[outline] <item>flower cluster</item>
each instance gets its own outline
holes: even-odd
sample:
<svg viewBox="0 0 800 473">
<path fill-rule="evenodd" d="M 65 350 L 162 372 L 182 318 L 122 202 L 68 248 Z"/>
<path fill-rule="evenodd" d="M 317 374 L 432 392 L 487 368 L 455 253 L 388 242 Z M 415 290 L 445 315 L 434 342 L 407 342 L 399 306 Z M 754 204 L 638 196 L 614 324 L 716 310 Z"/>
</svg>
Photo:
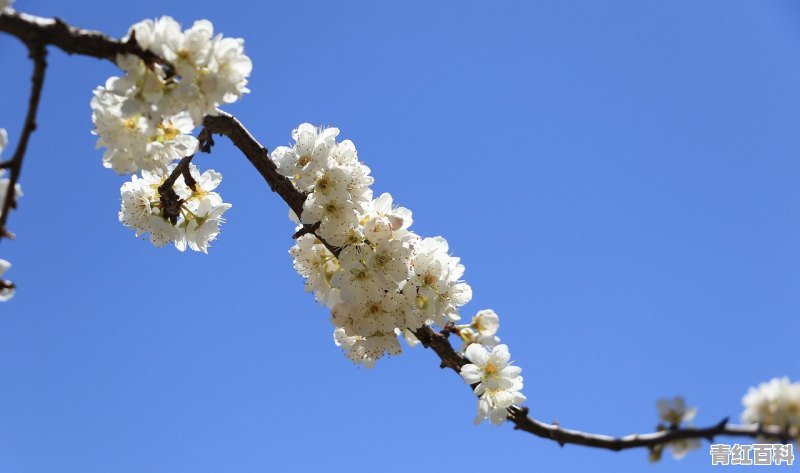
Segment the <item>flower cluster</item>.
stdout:
<svg viewBox="0 0 800 473">
<path fill-rule="evenodd" d="M 142 170 L 141 177 L 134 175 L 130 181 L 122 185 L 121 192 L 122 203 L 118 218 L 122 224 L 135 230 L 137 238 L 144 233 L 150 233 L 150 241 L 158 248 L 172 241 L 178 250 L 183 251 L 188 247 L 193 250 L 206 253 L 209 245 L 219 233 L 219 227 L 224 221 L 221 215 L 232 206 L 223 202 L 218 193 L 213 192 L 222 180 L 221 174 L 209 169 L 201 175 L 195 166 L 190 163 L 189 168 L 193 182 L 191 186 L 187 184 L 182 174 L 178 176 L 173 187 L 180 200 L 179 216 L 172 223 L 166 214 L 159 193 L 159 187 L 163 185 L 167 175 Z M 175 168 L 174 164 L 168 167 L 169 173 Z"/>
<path fill-rule="evenodd" d="M 447 242 L 443 237 L 423 238 L 411 231 L 412 213 L 406 208 L 394 206 L 392 197 L 387 192 L 374 199 L 370 186 L 373 182 L 369 168 L 359 161 L 354 144 L 348 140 L 336 142 L 339 130 L 335 128 L 319 129 L 305 122 L 292 132 L 293 146 L 276 148 L 271 155 L 279 172 L 288 177 L 299 190 L 309 193 L 297 224 L 316 227 L 316 235 L 308 233 L 300 237 L 290 251 L 296 271 L 306 279 L 306 290 L 314 293 L 318 301 L 331 309 L 335 341 L 353 362 L 371 366 L 383 355 L 401 353 L 398 336 L 402 334 L 411 345 L 417 344 L 413 332 L 427 322 L 442 325 L 459 320 L 459 307 L 471 299 L 471 288 L 461 280 L 465 268 L 457 258 L 450 256 Z"/>
<path fill-rule="evenodd" d="M 742 422 L 747 423 L 754 423 L 771 426 L 776 426 L 787 429 L 790 436 L 800 439 L 800 382 L 792 383 L 787 376 L 782 378 L 774 378 L 768 382 L 762 383 L 757 387 L 751 387 L 741 401 L 745 409 L 741 416 Z"/>
<path fill-rule="evenodd" d="M 478 413 L 474 423 L 479 424 L 488 418 L 492 424 L 499 425 L 504 422 L 508 414 L 508 408 L 525 401 L 525 397 L 521 392 L 523 385 L 523 379 L 520 375 L 522 368 L 510 365 L 510 354 L 506 345 L 496 345 L 489 352 L 482 344 L 472 343 L 466 349 L 466 357 L 471 363 L 463 365 L 460 373 L 467 384 L 475 385 L 474 392 L 479 396 Z"/>
<path fill-rule="evenodd" d="M 175 221 L 167 217 L 161 207 L 157 188 L 175 166 L 170 163 L 196 153 L 200 144 L 190 133 L 202 123 L 204 116 L 217 114 L 219 105 L 233 102 L 247 92 L 247 80 L 252 68 L 251 60 L 244 54 L 243 40 L 214 35 L 212 24 L 205 20 L 198 21 L 183 32 L 179 23 L 167 16 L 154 20 L 145 20 L 132 26 L 124 40 L 137 42 L 142 48 L 155 54 L 161 61 L 149 63 L 134 55 L 118 55 L 117 64 L 126 73 L 121 77 L 112 77 L 95 90 L 91 103 L 98 147 L 105 147 L 102 164 L 120 174 L 133 174 L 141 171 L 141 177 L 135 176 L 121 188 L 122 208 L 119 216 L 122 223 L 136 230 L 137 234 L 149 232 L 152 243 L 160 247 L 172 240 L 181 252 L 188 246 L 193 250 L 206 252 L 208 243 L 216 237 L 222 214 L 231 205 L 223 204 L 217 193 L 207 193 L 216 187 L 222 177 L 212 171 L 202 174 L 209 177 L 195 189 L 176 189 L 182 200 L 181 217 Z"/>
<path fill-rule="evenodd" d="M 334 326 L 334 341 L 352 361 L 370 367 L 381 357 L 401 353 L 399 335 L 412 347 L 419 342 L 413 334 L 425 324 L 447 325 L 460 320 L 460 307 L 472 299 L 472 289 L 462 279 L 464 268 L 459 259 L 450 255 L 447 241 L 443 237 L 423 238 L 409 229 L 413 221 L 411 210 L 393 205 L 392 196 L 387 192 L 373 199 L 371 170 L 359 161 L 355 145 L 349 140 L 337 142 L 339 130 L 335 128 L 320 129 L 305 122 L 292 131 L 293 145 L 275 148 L 271 156 L 279 173 L 289 178 L 297 189 L 307 194 L 300 217 L 290 213 L 290 217 L 304 233 L 290 250 L 295 270 L 304 277 L 306 291 L 314 293 L 317 301 L 331 309 L 331 319 Z M 522 381 L 519 368 L 508 366 L 508 351 L 495 335 L 500 320 L 492 310 L 478 312 L 471 324 L 457 327 L 469 355 L 487 371 L 479 390 L 479 419 L 490 418 L 495 422 L 506 417 L 507 408 L 525 399 L 521 393 Z M 479 350 L 486 352 L 485 346 L 493 347 L 492 364 L 483 363 Z M 497 377 L 493 367 L 499 367 Z"/>
<path fill-rule="evenodd" d="M 121 174 L 147 170 L 164 169 L 172 161 L 194 153 L 197 148 L 197 140 L 188 134 L 202 122 L 204 115 L 216 115 L 219 104 L 235 102 L 247 90 L 246 85 L 253 64 L 244 53 L 243 40 L 213 35 L 213 25 L 205 20 L 196 21 L 191 28 L 181 32 L 181 24 L 166 16 L 156 20 L 145 20 L 132 26 L 125 40 L 135 40 L 143 49 L 151 51 L 167 62 L 151 64 L 134 55 L 119 55 L 116 63 L 127 73 L 122 77 L 111 77 L 103 87 L 98 87 L 91 102 L 95 132 L 99 136 L 98 145 L 107 148 L 103 158 L 105 166 Z"/>
<path fill-rule="evenodd" d="M 485 309 L 477 312 L 469 324 L 456 325 L 455 330 L 463 341 L 460 349 L 471 363 L 462 366 L 461 375 L 468 384 L 476 384 L 475 393 L 479 395 L 478 414 L 475 420 L 477 425 L 487 418 L 494 424 L 501 424 L 508 416 L 508 408 L 525 400 L 525 396 L 521 392 L 523 385 L 523 379 L 519 374 L 522 369 L 507 365 L 510 356 L 506 345 L 500 345 L 500 340 L 497 334 L 499 327 L 499 317 L 492 309 Z"/>
<path fill-rule="evenodd" d="M 687 426 L 691 427 L 691 422 L 697 414 L 697 408 L 693 407 L 687 407 L 683 396 L 676 396 L 673 400 L 663 399 L 659 399 L 656 405 L 660 419 L 667 426 L 659 424 L 658 428 L 659 432 L 668 429 L 676 429 L 680 427 L 682 423 L 687 423 Z M 666 445 L 675 459 L 682 459 L 690 451 L 700 448 L 700 441 L 695 438 L 687 439 L 674 440 Z M 659 460 L 665 445 L 658 445 L 651 450 L 650 457 L 651 462 Z"/>
</svg>

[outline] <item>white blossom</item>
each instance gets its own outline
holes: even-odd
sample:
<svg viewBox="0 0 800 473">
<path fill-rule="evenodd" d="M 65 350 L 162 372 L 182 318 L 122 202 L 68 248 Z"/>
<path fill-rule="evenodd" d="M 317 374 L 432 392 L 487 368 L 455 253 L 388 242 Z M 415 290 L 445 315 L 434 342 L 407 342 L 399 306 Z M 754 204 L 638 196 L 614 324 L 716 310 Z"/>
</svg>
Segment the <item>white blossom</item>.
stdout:
<svg viewBox="0 0 800 473">
<path fill-rule="evenodd" d="M 666 427 L 671 429 L 680 427 L 684 422 L 691 428 L 691 422 L 697 414 L 697 407 L 687 407 L 683 396 L 677 396 L 671 400 L 667 399 L 659 399 L 656 404 L 660 420 L 668 425 Z M 700 448 L 700 441 L 697 439 L 681 439 L 670 442 L 666 445 L 675 459 L 681 459 L 690 451 Z M 661 450 L 655 451 L 656 455 L 653 460 L 659 459 Z M 665 427 L 659 426 L 660 429 Z"/>
<path fill-rule="evenodd" d="M 161 247 L 178 237 L 177 229 L 165 219 L 159 206 L 160 200 L 158 188 L 164 181 L 167 176 L 154 172 L 142 171 L 141 176 L 133 175 L 131 180 L 123 184 L 120 190 L 122 203 L 118 216 L 121 223 L 125 226 L 133 229 L 138 237 L 145 233 L 149 233 L 151 243 L 157 247 Z"/>
<path fill-rule="evenodd" d="M 743 423 L 756 423 L 764 425 L 777 426 L 789 429 L 790 435 L 796 437 L 800 436 L 800 382 L 792 383 L 787 376 L 782 378 L 775 378 L 756 387 L 751 387 L 742 400 L 744 408 L 741 418 Z"/>
<path fill-rule="evenodd" d="M 369 219 L 364 225 L 364 234 L 367 239 L 374 243 L 378 243 L 383 242 L 392 237 L 392 227 L 391 222 L 388 217 L 377 216 Z"/>
<path fill-rule="evenodd" d="M 413 222 L 412 213 L 409 209 L 402 207 L 393 207 L 393 197 L 388 193 L 383 193 L 378 198 L 371 201 L 365 212 L 370 219 L 379 221 L 383 224 L 388 224 L 389 228 L 392 232 L 400 232 L 409 228 Z M 402 233 L 395 236 L 398 238 L 402 237 Z M 386 229 L 380 229 L 385 233 Z"/>
<path fill-rule="evenodd" d="M 145 20 L 132 26 L 124 40 L 134 36 L 142 48 L 149 50 L 168 61 L 175 69 L 173 76 L 162 64 L 148 65 L 136 56 L 118 56 L 117 64 L 126 72 L 125 76 L 115 81 L 114 90 L 126 96 L 123 110 L 127 113 L 144 112 L 156 119 L 182 112 L 188 112 L 195 125 L 199 125 L 205 115 L 216 115 L 219 104 L 235 102 L 246 91 L 247 78 L 252 70 L 252 63 L 244 53 L 243 40 L 213 35 L 213 25 L 207 20 L 196 21 L 191 28 L 181 32 L 180 24 L 170 17 L 166 16 L 153 20 Z"/>
<path fill-rule="evenodd" d="M 171 164 L 165 173 L 142 171 L 141 176 L 133 175 L 130 181 L 123 184 L 120 190 L 122 201 L 118 216 L 121 223 L 125 226 L 133 229 L 138 237 L 145 233 L 150 233 L 150 242 L 159 248 L 172 241 L 178 250 L 184 251 L 187 247 L 195 251 L 206 253 L 210 243 L 219 235 L 219 227 L 225 220 L 221 217 L 232 205 L 224 203 L 218 193 L 214 191 L 221 181 L 221 175 L 210 169 L 201 175 L 194 165 L 190 164 L 190 173 L 196 182 L 193 190 L 187 185 L 182 175 L 173 183 L 173 188 L 180 199 L 180 215 L 173 225 L 164 214 L 158 189 L 176 166 Z"/>
<path fill-rule="evenodd" d="M 666 447 L 669 449 L 674 459 L 679 460 L 685 457 L 688 452 L 701 448 L 701 443 L 699 439 L 695 438 L 690 438 L 688 439 L 682 439 L 669 442 Z"/>
<path fill-rule="evenodd" d="M 358 336 L 348 336 L 344 329 L 338 328 L 334 332 L 334 340 L 336 345 L 342 348 L 348 358 L 355 363 L 362 364 L 368 368 L 373 367 L 376 361 L 386 353 L 395 355 L 400 353 L 400 346 L 395 334 L 371 337 L 369 338 Z"/>
<path fill-rule="evenodd" d="M 215 240 L 219 233 L 221 224 L 225 222 L 221 215 L 232 207 L 230 203 L 221 203 L 214 205 L 210 199 L 205 199 L 200 202 L 197 210 L 191 213 L 191 217 L 184 217 L 185 226 L 179 226 L 181 239 L 176 240 L 176 246 L 179 250 L 183 251 L 182 245 L 184 240 L 191 250 L 206 253 L 211 241 Z"/>
<path fill-rule="evenodd" d="M 333 286 L 341 289 L 343 301 L 356 303 L 362 295 L 384 290 L 373 268 L 367 265 L 366 260 L 372 252 L 372 248 L 365 244 L 347 246 L 341 250 L 338 260 L 341 270 L 334 273 L 331 279 Z"/>
<path fill-rule="evenodd" d="M 415 254 L 412 260 L 413 275 L 408 282 L 417 288 L 417 308 L 424 312 L 428 320 L 441 326 L 460 319 L 458 308 L 471 300 L 472 294 L 470 286 L 460 280 L 464 272 L 464 266 L 460 264 L 459 259 L 448 255 L 448 243 L 443 237 L 423 238 L 415 247 Z"/>
<path fill-rule="evenodd" d="M 471 344 L 466 351 L 466 357 L 471 363 L 464 365 L 461 370 L 461 375 L 468 384 L 476 384 L 475 393 L 479 395 L 488 389 L 509 389 L 513 386 L 514 380 L 521 372 L 521 368 L 510 364 L 510 354 L 506 345 L 502 344 L 495 347 L 490 352 L 484 347 L 479 344 Z"/>
<path fill-rule="evenodd" d="M 155 120 L 141 113 L 126 116 L 122 111 L 123 97 L 102 87 L 98 87 L 91 102 L 95 127 L 93 133 L 99 136 L 97 147 L 106 147 L 103 157 L 104 166 L 112 169 L 119 174 L 130 174 L 140 170 L 155 171 L 164 171 L 171 162 L 196 153 L 198 146 L 197 139 L 190 135 L 195 126 L 188 113 L 182 112 L 170 117 L 165 117 Z"/>
<path fill-rule="evenodd" d="M 310 225 L 320 221 L 319 236 L 332 245 L 340 247 L 345 246 L 348 242 L 349 230 L 358 225 L 358 214 L 355 205 L 345 197 L 340 195 L 331 195 L 327 196 L 315 193 L 311 193 L 306 200 L 301 217 L 302 223 Z"/>
<path fill-rule="evenodd" d="M 480 344 L 470 344 L 466 351 L 466 356 L 470 363 L 463 366 L 460 373 L 465 382 L 471 385 L 475 385 L 474 392 L 479 395 L 478 414 L 475 420 L 477 425 L 487 418 L 494 424 L 499 425 L 507 418 L 507 408 L 524 402 L 525 397 L 521 392 L 523 385 L 523 379 L 520 375 L 521 368 L 510 365 L 510 355 L 506 345 L 496 345 L 490 352 Z"/>
<path fill-rule="evenodd" d="M 683 396 L 676 396 L 673 400 L 665 399 L 659 399 L 656 404 L 660 419 L 664 422 L 671 426 L 678 426 L 682 423 L 692 421 L 696 415 L 697 411 L 697 407 L 687 407 Z"/>
<path fill-rule="evenodd" d="M 460 350 L 462 354 L 471 343 L 478 343 L 488 348 L 492 348 L 500 343 L 500 339 L 496 334 L 499 328 L 499 317 L 492 309 L 485 309 L 477 312 L 470 324 L 457 325 L 458 333 L 462 340 L 462 344 Z"/>
<path fill-rule="evenodd" d="M 91 105 L 93 112 L 94 134 L 98 135 L 97 147 L 106 147 L 103 157 L 103 165 L 120 174 L 132 174 L 141 170 L 165 172 L 170 163 L 195 153 L 199 142 L 190 134 L 206 115 L 217 115 L 219 104 L 235 102 L 246 91 L 247 78 L 252 70 L 251 60 L 244 54 L 243 40 L 214 36 L 212 24 L 206 20 L 196 21 L 189 30 L 181 31 L 180 23 L 169 17 L 165 16 L 155 20 L 145 20 L 132 26 L 123 41 L 134 40 L 144 49 L 152 52 L 170 64 L 147 63 L 136 55 L 118 55 L 117 65 L 126 73 L 121 77 L 112 77 L 95 90 Z M 183 228 L 200 236 L 194 239 L 200 252 L 214 236 L 213 225 L 200 225 L 199 220 L 196 226 Z M 212 220 L 220 216 L 220 209 L 212 209 Z"/>
<path fill-rule="evenodd" d="M 476 426 L 481 423 L 488 418 L 493 425 L 501 425 L 506 419 L 508 415 L 508 408 L 520 404 L 526 400 L 525 396 L 521 393 L 522 383 L 522 378 L 518 377 L 515 381 L 514 386 L 518 389 L 489 389 L 479 398 L 478 405 L 478 413 L 475 419 Z"/>
<path fill-rule="evenodd" d="M 484 337 L 493 336 L 496 334 L 499 328 L 499 317 L 492 309 L 485 309 L 477 312 L 472 320 L 471 327 L 477 331 L 479 335 Z"/>
<path fill-rule="evenodd" d="M 2 215 L 2 204 L 5 200 L 10 184 L 10 179 L 5 177 L 6 171 L 5 169 L 0 169 L 0 215 Z M 0 129 L 0 153 L 2 153 L 8 142 L 7 133 L 5 129 Z M 15 192 L 14 198 L 18 199 L 23 196 L 21 187 L 19 183 L 16 183 L 14 188 Z"/>
<path fill-rule="evenodd" d="M 271 157 L 279 173 L 287 177 L 298 190 L 307 193 L 300 216 L 289 213 L 297 231 L 315 225 L 315 233 L 301 236 L 290 251 L 296 271 L 305 278 L 306 290 L 314 293 L 317 300 L 330 308 L 335 341 L 353 361 L 370 366 L 382 356 L 400 353 L 399 335 L 411 346 L 420 343 L 412 333 L 427 323 L 445 324 L 459 319 L 459 307 L 471 299 L 471 288 L 461 280 L 465 269 L 458 259 L 449 255 L 447 241 L 440 237 L 423 239 L 408 229 L 413 222 L 411 210 L 393 205 L 391 194 L 384 193 L 376 199 L 372 198 L 370 169 L 359 161 L 355 145 L 349 140 L 338 142 L 339 129 L 317 127 L 304 122 L 291 132 L 292 144 L 275 148 Z"/>
<path fill-rule="evenodd" d="M 320 173 L 327 169 L 335 167 L 340 167 L 336 161 L 328 159 L 335 144 L 335 139 L 339 132 L 338 128 L 318 128 L 308 123 L 303 123 L 293 130 L 291 135 L 296 143 L 291 147 L 277 147 L 272 154 L 272 158 L 275 162 L 280 173 L 295 180 L 296 187 L 302 191 L 310 191 Z"/>
<path fill-rule="evenodd" d="M 290 254 L 293 258 L 295 270 L 306 279 L 305 290 L 314 293 L 317 301 L 323 304 L 327 305 L 332 293 L 331 278 L 340 268 L 338 260 L 333 255 L 324 245 L 320 243 L 314 235 L 307 234 L 298 238 L 295 244 L 290 250 Z"/>
<path fill-rule="evenodd" d="M 1 285 L 0 286 L 0 302 L 5 302 L 11 299 L 15 292 L 15 288 L 9 283 L 1 279 L 7 270 L 11 268 L 11 263 L 4 259 L 0 259 L 0 283 L 6 283 Z"/>
<path fill-rule="evenodd" d="M 2 215 L 2 204 L 5 200 L 7 192 L 10 185 L 10 179 L 5 177 L 6 171 L 5 169 L 0 169 L 0 215 Z M 15 189 L 15 199 L 19 199 L 23 195 L 22 192 L 21 185 L 17 182 L 14 187 Z"/>
</svg>

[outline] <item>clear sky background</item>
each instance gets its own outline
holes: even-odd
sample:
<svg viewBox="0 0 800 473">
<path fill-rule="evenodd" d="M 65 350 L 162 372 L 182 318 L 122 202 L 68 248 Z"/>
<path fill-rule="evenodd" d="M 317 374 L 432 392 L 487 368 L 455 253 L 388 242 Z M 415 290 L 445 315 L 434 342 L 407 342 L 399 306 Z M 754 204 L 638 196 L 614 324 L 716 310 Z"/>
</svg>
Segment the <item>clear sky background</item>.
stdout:
<svg viewBox="0 0 800 473">
<path fill-rule="evenodd" d="M 368 2 L 52 1 L 17 0 L 17 9 L 122 36 L 135 21 L 167 14 L 187 25 L 206 17 L 226 36 L 243 37 L 254 66 L 249 95 L 230 110 L 269 148 L 289 143 L 289 131 L 303 121 L 339 127 L 373 171 L 376 193 L 391 192 L 398 203 L 413 210 L 418 234 L 445 236 L 466 267 L 474 295 L 463 316 L 491 306 L 501 315 L 501 337 L 523 370 L 532 415 L 571 428 L 616 435 L 654 430 L 657 398 L 681 394 L 700 409 L 696 424 L 710 425 L 728 416 L 737 421 L 746 388 L 780 375 L 800 379 L 797 350 L 800 273 L 800 7 L 793 1 Z M 40 122 L 22 172 L 25 196 L 9 222 L 19 239 L 0 244 L 0 256 L 15 264 L 8 274 L 20 287 L 14 300 L 0 307 L 0 473 L 170 473 L 314 471 L 711 471 L 707 444 L 678 463 L 668 456 L 658 465 L 648 466 L 645 449 L 619 453 L 558 444 L 504 427 L 472 426 L 477 402 L 459 376 L 439 369 L 435 354 L 417 347 L 370 370 L 354 367 L 333 344 L 328 314 L 305 292 L 287 254 L 292 230 L 284 204 L 224 138 L 196 164 L 224 173 L 220 194 L 234 205 L 209 255 L 154 248 L 117 222 L 121 178 L 101 166 L 101 151 L 94 149 L 89 102 L 93 88 L 117 71 L 111 63 L 51 51 Z M 0 35 L 0 122 L 15 145 L 27 100 L 30 66 L 24 48 L 13 38 Z"/>
</svg>

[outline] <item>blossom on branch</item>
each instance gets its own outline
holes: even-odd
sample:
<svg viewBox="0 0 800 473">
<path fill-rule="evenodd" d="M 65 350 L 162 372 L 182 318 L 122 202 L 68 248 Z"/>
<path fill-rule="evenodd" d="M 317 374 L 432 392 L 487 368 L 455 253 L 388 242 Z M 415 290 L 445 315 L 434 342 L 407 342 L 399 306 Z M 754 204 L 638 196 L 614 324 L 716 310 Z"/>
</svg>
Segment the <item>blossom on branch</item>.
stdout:
<svg viewBox="0 0 800 473">
<path fill-rule="evenodd" d="M 6 171 L 5 169 L 0 169 L 0 207 L 2 207 L 2 202 L 4 202 L 10 185 L 10 179 L 5 177 Z M 5 129 L 0 129 L 0 155 L 7 145 L 8 141 L 7 133 Z M 14 188 L 15 192 L 14 199 L 18 199 L 23 196 L 20 184 L 17 182 Z M 0 215 L 2 215 L 2 208 L 0 208 Z"/>
<path fill-rule="evenodd" d="M 171 162 L 196 153 L 198 146 L 198 140 L 190 134 L 196 126 L 187 112 L 182 112 L 171 117 L 161 118 L 157 122 L 141 113 L 125 116 L 122 111 L 123 97 L 99 86 L 95 91 L 91 104 L 95 129 L 93 133 L 99 136 L 97 147 L 106 147 L 103 157 L 103 166 L 112 169 L 119 174 L 132 174 L 141 169 L 151 171 L 159 170 L 164 171 Z"/>
<path fill-rule="evenodd" d="M 694 407 L 688 408 L 682 396 L 676 396 L 673 400 L 663 399 L 659 399 L 656 404 L 660 419 L 670 426 L 676 427 L 685 422 L 690 422 L 696 415 L 698 409 Z"/>
<path fill-rule="evenodd" d="M 474 386 L 474 393 L 479 396 L 478 415 L 475 420 L 475 424 L 480 424 L 483 420 L 488 418 L 493 424 L 498 425 L 504 422 L 508 414 L 507 408 L 522 403 L 526 398 L 521 392 L 523 385 L 523 379 L 520 375 L 522 368 L 510 365 L 510 354 L 506 345 L 498 345 L 492 348 L 491 352 L 479 344 L 472 344 L 467 347 L 466 356 L 471 363 L 462 366 L 460 374 L 466 383 Z"/>
<path fill-rule="evenodd" d="M 182 175 L 177 178 L 173 186 L 180 200 L 180 214 L 174 223 L 170 221 L 164 210 L 159 191 L 170 173 L 175 169 L 175 165 L 169 165 L 166 173 L 142 171 L 141 176 L 133 175 L 131 180 L 123 184 L 120 190 L 122 202 L 118 216 L 121 223 L 135 231 L 137 237 L 149 232 L 151 243 L 159 248 L 172 241 L 176 248 L 184 252 L 188 245 L 191 250 L 207 253 L 208 246 L 218 235 L 220 226 L 225 220 L 221 217 L 232 205 L 223 202 L 219 194 L 214 191 L 221 181 L 221 176 L 211 169 L 201 175 L 195 166 L 189 164 L 190 174 L 195 181 L 194 189 L 187 185 Z"/>
<path fill-rule="evenodd" d="M 223 103 L 233 103 L 243 94 L 249 91 L 246 87 L 248 77 L 252 69 L 252 62 L 244 53 L 244 43 L 242 39 L 226 38 L 221 35 L 213 36 L 213 25 L 207 20 L 198 20 L 187 30 L 181 32 L 181 25 L 171 17 L 165 16 L 155 20 L 144 20 L 132 26 L 124 40 L 135 40 L 141 47 L 154 53 L 168 62 L 171 67 L 161 64 L 147 64 L 137 56 L 123 55 L 117 58 L 117 65 L 127 73 L 124 77 L 113 79 L 107 88 L 125 97 L 124 112 L 129 113 L 143 113 L 159 118 L 187 111 L 197 125 L 206 114 L 216 115 L 217 107 Z"/>
<path fill-rule="evenodd" d="M 412 346 L 418 342 L 412 333 L 426 324 L 445 325 L 460 319 L 459 308 L 471 299 L 472 289 L 461 280 L 465 269 L 458 258 L 450 256 L 447 242 L 443 237 L 423 238 L 408 229 L 413 221 L 411 210 L 393 205 L 391 194 L 385 193 L 373 200 L 372 181 L 368 167 L 359 161 L 355 145 L 348 140 L 337 143 L 338 128 L 318 128 L 304 122 L 292 131 L 293 145 L 276 147 L 271 156 L 278 172 L 289 179 L 298 190 L 307 193 L 297 230 L 302 234 L 290 251 L 296 271 L 306 279 L 306 290 L 314 293 L 317 300 L 331 309 L 331 321 L 335 327 L 334 340 L 352 361 L 370 366 L 386 354 L 395 355 L 401 352 L 399 341 L 401 334 Z"/>
<path fill-rule="evenodd" d="M 11 299 L 15 292 L 15 288 L 14 284 L 9 281 L 2 279 L 1 278 L 7 270 L 11 268 L 11 263 L 4 259 L 0 259 L 0 302 L 5 302 Z"/>
<path fill-rule="evenodd" d="M 775 378 L 756 387 L 751 387 L 743 398 L 742 403 L 745 409 L 741 415 L 742 423 L 755 423 L 770 426 L 777 426 L 786 430 L 787 434 L 796 439 L 800 438 L 800 382 L 792 383 L 787 376 L 782 378 Z"/>
<path fill-rule="evenodd" d="M 166 16 L 155 20 L 145 20 L 132 26 L 124 41 L 136 41 L 143 49 L 153 52 L 166 62 L 151 64 L 134 55 L 118 55 L 117 64 L 126 74 L 122 77 L 110 77 L 105 85 L 96 89 L 91 104 L 95 134 L 99 137 L 97 146 L 106 148 L 103 157 L 104 166 L 120 174 L 132 174 L 140 170 L 164 171 L 171 162 L 193 154 L 197 151 L 198 141 L 191 134 L 194 128 L 200 125 L 205 115 L 216 115 L 220 104 L 234 102 L 247 91 L 247 79 L 252 69 L 252 63 L 244 53 L 243 40 L 213 35 L 213 25 L 207 20 L 196 21 L 192 27 L 184 31 L 174 19 Z"/>
<path fill-rule="evenodd" d="M 658 425 L 658 431 L 680 428 L 681 424 L 686 423 L 691 427 L 691 422 L 697 414 L 697 407 L 687 407 L 683 396 L 676 396 L 673 400 L 663 399 L 659 399 L 656 404 L 660 419 L 667 425 Z M 689 451 L 700 448 L 700 441 L 695 438 L 672 441 L 665 445 L 660 445 L 652 449 L 650 455 L 650 461 L 654 462 L 659 460 L 662 452 L 665 447 L 669 449 L 671 453 L 676 460 L 682 459 Z"/>
<path fill-rule="evenodd" d="M 500 339 L 496 334 L 499 328 L 499 316 L 491 309 L 485 309 L 479 311 L 473 318 L 470 324 L 457 325 L 458 333 L 462 340 L 460 351 L 464 353 L 470 344 L 477 343 L 482 345 L 488 348 L 492 348 L 500 343 Z"/>
</svg>

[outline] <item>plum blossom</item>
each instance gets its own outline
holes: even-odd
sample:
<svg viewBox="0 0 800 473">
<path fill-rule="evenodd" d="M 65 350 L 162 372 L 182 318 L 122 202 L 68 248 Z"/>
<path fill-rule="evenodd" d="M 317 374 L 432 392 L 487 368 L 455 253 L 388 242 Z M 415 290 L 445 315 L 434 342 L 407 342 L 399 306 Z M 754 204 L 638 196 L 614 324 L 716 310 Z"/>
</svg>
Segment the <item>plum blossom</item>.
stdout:
<svg viewBox="0 0 800 473">
<path fill-rule="evenodd" d="M 355 145 L 349 140 L 337 141 L 340 131 L 334 127 L 324 128 L 302 123 L 290 133 L 294 143 L 275 148 L 271 155 L 278 172 L 289 179 L 298 190 L 307 193 L 301 216 L 289 215 L 297 225 L 296 230 L 314 228 L 314 233 L 300 236 L 290 251 L 296 271 L 306 279 L 306 290 L 314 293 L 316 299 L 331 309 L 331 320 L 335 327 L 335 340 L 351 360 L 371 366 L 382 356 L 400 354 L 400 335 L 412 346 L 419 343 L 413 333 L 425 324 L 443 325 L 460 319 L 459 309 L 472 298 L 471 288 L 461 279 L 465 269 L 458 258 L 450 256 L 447 242 L 443 237 L 421 238 L 409 229 L 413 221 L 411 211 L 393 204 L 393 197 L 386 192 L 373 200 L 372 181 L 369 168 L 359 161 Z"/>
<path fill-rule="evenodd" d="M 5 302 L 9 300 L 14 296 L 15 290 L 15 286 L 9 281 L 2 279 L 2 276 L 11 268 L 11 263 L 4 259 L 0 259 L 0 302 Z"/>
<path fill-rule="evenodd" d="M 489 351 L 480 344 L 472 344 L 467 347 L 466 356 L 471 363 L 465 364 L 461 369 L 461 375 L 465 382 L 474 386 L 474 392 L 479 396 L 478 415 L 475 421 L 477 425 L 487 418 L 495 425 L 501 424 L 507 418 L 507 408 L 525 401 L 525 397 L 521 392 L 523 385 L 523 380 L 520 375 L 521 368 L 510 365 L 510 355 L 506 345 L 497 345 Z"/>
<path fill-rule="evenodd" d="M 680 427 L 684 422 L 691 428 L 691 422 L 697 414 L 697 407 L 687 407 L 683 396 L 677 396 L 671 400 L 667 399 L 659 399 L 656 404 L 660 420 L 666 424 L 668 429 L 674 429 Z M 689 451 L 701 448 L 700 440 L 696 439 L 682 439 L 673 441 L 655 448 L 651 453 L 651 461 L 655 461 L 659 459 L 662 451 L 665 447 L 670 450 L 672 456 L 677 460 L 681 460 Z M 664 429 L 664 425 L 660 425 L 658 429 Z"/>
<path fill-rule="evenodd" d="M 478 343 L 488 348 L 492 348 L 500 343 L 500 339 L 496 334 L 499 328 L 499 317 L 492 309 L 485 309 L 477 312 L 470 324 L 457 325 L 458 333 L 463 342 L 460 351 L 464 352 L 471 343 Z"/>
<path fill-rule="evenodd" d="M 796 438 L 800 437 L 800 382 L 791 382 L 788 377 L 772 379 L 755 387 L 751 387 L 743 398 L 742 403 L 745 409 L 741 415 L 742 423 L 755 423 L 764 425 L 777 426 L 788 429 L 791 436 Z"/>
<path fill-rule="evenodd" d="M 4 202 L 10 185 L 10 179 L 5 177 L 6 171 L 5 169 L 0 169 L 0 207 L 2 207 L 2 202 Z M 7 133 L 5 129 L 0 129 L 0 155 L 8 143 Z M 14 198 L 18 199 L 23 196 L 21 187 L 19 183 L 16 183 L 14 188 L 15 190 Z M 0 209 L 0 215 L 2 215 L 2 209 Z"/>
<path fill-rule="evenodd" d="M 212 24 L 206 20 L 198 20 L 188 29 L 182 32 L 180 23 L 169 17 L 165 16 L 155 20 L 145 20 L 132 26 L 124 40 L 135 40 L 141 47 L 154 53 L 167 62 L 150 64 L 133 55 L 118 55 L 116 64 L 126 73 L 121 77 L 112 77 L 94 91 L 91 106 L 93 112 L 94 134 L 98 135 L 97 147 L 105 147 L 102 164 L 120 174 L 132 174 L 141 170 L 164 172 L 171 162 L 196 153 L 199 143 L 191 134 L 207 115 L 216 115 L 220 104 L 233 102 L 247 92 L 247 80 L 252 68 L 251 60 L 244 54 L 243 40 L 214 35 Z M 202 234 L 208 233 L 199 226 Z"/>
<path fill-rule="evenodd" d="M 123 184 L 120 191 L 122 202 L 118 216 L 121 223 L 135 231 L 137 237 L 149 232 L 151 243 L 159 248 L 172 241 L 179 251 L 184 251 L 187 247 L 195 251 L 206 253 L 210 244 L 219 235 L 219 227 L 225 220 L 221 217 L 232 205 L 224 203 L 219 194 L 214 191 L 221 181 L 221 175 L 212 170 L 208 170 L 201 175 L 195 166 L 190 164 L 190 173 L 195 181 L 194 188 L 188 186 L 181 175 L 172 187 L 180 198 L 180 215 L 174 223 L 169 221 L 162 208 L 159 189 L 176 165 L 170 165 L 165 173 L 142 171 L 141 176 L 133 175 L 130 181 Z"/>
</svg>

